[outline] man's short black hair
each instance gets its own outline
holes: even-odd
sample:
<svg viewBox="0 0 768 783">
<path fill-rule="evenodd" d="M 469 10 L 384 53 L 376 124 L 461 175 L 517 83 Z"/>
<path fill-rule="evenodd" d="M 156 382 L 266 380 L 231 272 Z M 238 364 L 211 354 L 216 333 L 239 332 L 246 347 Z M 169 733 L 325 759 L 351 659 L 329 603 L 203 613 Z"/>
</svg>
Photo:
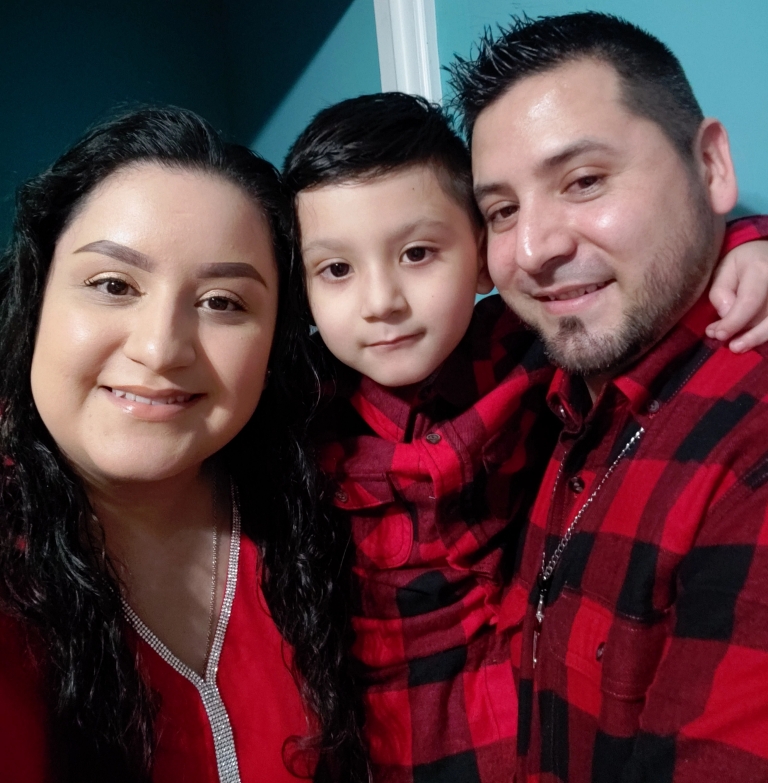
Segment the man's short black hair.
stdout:
<svg viewBox="0 0 768 783">
<path fill-rule="evenodd" d="M 457 57 L 451 68 L 451 83 L 455 91 L 455 103 L 462 116 L 464 130 L 470 139 L 478 115 L 521 79 L 574 61 L 592 58 L 612 66 L 619 74 L 623 101 L 628 110 L 657 124 L 687 162 L 691 161 L 694 139 L 704 116 L 679 61 L 663 43 L 640 28 L 616 16 L 594 12 L 586 12 L 540 18 L 514 17 L 509 27 L 500 29 L 496 36 L 488 29 L 479 42 L 476 57 L 467 60 Z"/>
<path fill-rule="evenodd" d="M 453 128 L 447 116 L 439 106 L 419 97 L 396 92 L 389 92 L 361 96 L 340 102 L 319 112 L 294 143 L 286 157 L 283 168 L 284 181 L 295 197 L 300 191 L 322 186 L 352 181 L 365 181 L 419 165 L 428 166 L 435 172 L 445 192 L 463 208 L 478 227 L 484 225 L 473 196 L 470 155 L 465 144 Z"/>
</svg>

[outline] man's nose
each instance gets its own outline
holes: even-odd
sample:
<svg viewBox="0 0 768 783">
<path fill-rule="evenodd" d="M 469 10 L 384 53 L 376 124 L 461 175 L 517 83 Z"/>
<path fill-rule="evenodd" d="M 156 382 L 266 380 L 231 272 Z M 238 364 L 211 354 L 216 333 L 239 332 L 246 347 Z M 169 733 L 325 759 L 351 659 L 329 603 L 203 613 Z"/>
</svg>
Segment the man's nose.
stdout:
<svg viewBox="0 0 768 783">
<path fill-rule="evenodd" d="M 389 268 L 381 268 L 370 272 L 362 282 L 361 299 L 361 315 L 366 320 L 384 320 L 407 309 L 407 301 L 397 271 Z"/>
<path fill-rule="evenodd" d="M 196 309 L 167 297 L 158 296 L 156 299 L 147 301 L 144 307 L 137 310 L 123 348 L 125 355 L 158 374 L 182 367 L 190 366 L 196 359 L 197 330 L 198 314 Z"/>
<path fill-rule="evenodd" d="M 546 271 L 548 267 L 572 256 L 576 250 L 576 242 L 574 234 L 568 224 L 566 217 L 553 201 L 537 201 L 521 207 L 516 228 L 516 265 L 530 275 L 536 275 Z"/>
</svg>

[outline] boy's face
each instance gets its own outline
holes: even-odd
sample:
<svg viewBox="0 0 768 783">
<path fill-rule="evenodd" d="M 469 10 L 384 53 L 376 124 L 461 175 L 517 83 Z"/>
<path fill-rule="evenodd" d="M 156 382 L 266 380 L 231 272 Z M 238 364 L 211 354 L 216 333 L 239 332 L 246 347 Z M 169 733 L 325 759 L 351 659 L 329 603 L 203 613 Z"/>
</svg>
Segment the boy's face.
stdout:
<svg viewBox="0 0 768 783">
<path fill-rule="evenodd" d="M 420 165 L 369 180 L 329 185 L 299 193 L 297 203 L 309 300 L 314 320 L 327 347 L 340 361 L 387 387 L 398 387 L 421 382 L 437 369 L 458 344 L 469 326 L 476 292 L 487 293 L 493 287 L 486 272 L 482 233 L 476 228 L 467 212 L 445 192 L 432 168 Z"/>
</svg>

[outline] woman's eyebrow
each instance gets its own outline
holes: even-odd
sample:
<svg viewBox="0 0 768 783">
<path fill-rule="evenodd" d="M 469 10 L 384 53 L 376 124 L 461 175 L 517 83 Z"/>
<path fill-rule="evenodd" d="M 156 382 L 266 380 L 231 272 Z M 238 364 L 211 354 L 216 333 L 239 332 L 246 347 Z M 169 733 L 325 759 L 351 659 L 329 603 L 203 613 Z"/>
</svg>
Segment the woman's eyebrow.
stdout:
<svg viewBox="0 0 768 783">
<path fill-rule="evenodd" d="M 100 240 L 89 243 L 75 251 L 75 253 L 88 252 L 93 252 L 102 254 L 147 271 L 152 271 L 156 265 L 149 257 L 138 251 L 124 245 L 108 240 Z"/>
<path fill-rule="evenodd" d="M 156 263 L 148 256 L 127 246 L 108 240 L 98 240 L 80 248 L 74 253 L 87 252 L 93 252 L 102 254 L 149 272 L 153 271 L 156 267 Z M 202 279 L 223 278 L 251 278 L 268 288 L 266 281 L 257 269 L 248 263 L 238 262 L 219 262 L 205 264 L 200 267 L 198 277 Z"/>
<path fill-rule="evenodd" d="M 266 289 L 267 284 L 263 277 L 255 267 L 250 264 L 242 262 L 220 262 L 216 263 L 209 263 L 202 266 L 198 275 L 201 279 L 218 278 L 239 278 L 246 277 L 251 278 L 262 284 Z"/>
</svg>

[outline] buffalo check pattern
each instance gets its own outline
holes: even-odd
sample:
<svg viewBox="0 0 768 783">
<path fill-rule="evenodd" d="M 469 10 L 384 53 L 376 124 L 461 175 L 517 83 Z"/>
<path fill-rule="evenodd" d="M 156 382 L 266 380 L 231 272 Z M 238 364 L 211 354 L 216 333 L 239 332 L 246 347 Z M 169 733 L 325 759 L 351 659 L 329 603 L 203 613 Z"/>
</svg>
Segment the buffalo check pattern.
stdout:
<svg viewBox="0 0 768 783">
<path fill-rule="evenodd" d="M 592 408 L 583 382 L 557 371 L 547 399 L 564 426 L 530 517 L 520 565 L 502 605 L 500 627 L 512 636 L 511 652 L 519 699 L 517 783 L 533 781 L 686 783 L 768 781 L 768 348 L 737 355 L 705 336 L 705 328 L 717 315 L 704 297 L 651 352 L 623 375 L 610 382 Z M 535 668 L 532 652 L 541 555 L 550 556 L 567 527 L 626 443 L 641 427 L 645 431 L 590 503 L 554 574 L 544 609 Z M 768 218 L 737 222 L 729 232 L 726 248 L 768 234 Z"/>
<path fill-rule="evenodd" d="M 334 437 L 322 450 L 323 468 L 336 480 L 336 508 L 348 517 L 354 545 L 353 579 L 355 644 L 353 651 L 361 669 L 374 780 L 413 783 L 507 783 L 515 760 L 517 709 L 507 638 L 495 632 L 505 569 L 510 573 L 517 539 L 559 431 L 559 422 L 546 410 L 545 395 L 553 373 L 540 344 L 505 307 L 497 296 L 479 303 L 467 335 L 438 373 L 415 390 L 389 390 L 356 375 L 348 392 L 337 396 L 322 420 Z"/>
</svg>

